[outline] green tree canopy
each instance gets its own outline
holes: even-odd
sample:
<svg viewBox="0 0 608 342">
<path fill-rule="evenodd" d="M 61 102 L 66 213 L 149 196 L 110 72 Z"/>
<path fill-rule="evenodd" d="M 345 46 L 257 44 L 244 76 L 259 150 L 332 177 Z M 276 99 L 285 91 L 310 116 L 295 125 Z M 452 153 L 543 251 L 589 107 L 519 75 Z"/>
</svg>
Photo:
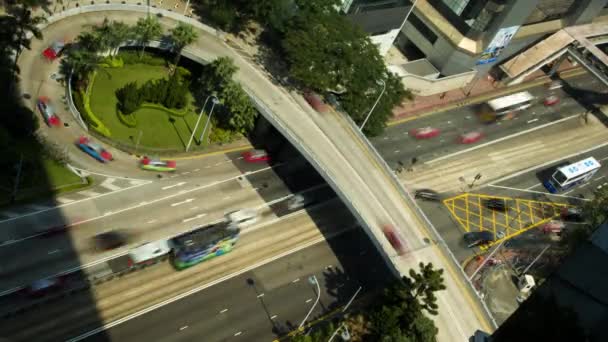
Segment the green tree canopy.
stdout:
<svg viewBox="0 0 608 342">
<path fill-rule="evenodd" d="M 112 21 L 107 18 L 106 17 L 101 25 L 93 27 L 93 34 L 97 37 L 97 41 L 100 47 L 98 51 L 110 50 L 110 55 L 115 55 L 118 51 L 119 46 L 131 37 L 131 27 L 124 23 L 119 21 Z"/>
<path fill-rule="evenodd" d="M 156 17 L 152 16 L 147 17 L 138 19 L 137 23 L 133 29 L 133 34 L 138 43 L 141 44 L 142 48 L 140 58 L 142 57 L 146 47 L 151 41 L 159 38 L 162 34 L 162 28 L 159 21 Z"/>
<path fill-rule="evenodd" d="M 170 37 L 173 44 L 173 50 L 176 55 L 174 63 L 176 67 L 177 66 L 181 57 L 181 53 L 186 46 L 194 42 L 198 38 L 198 34 L 192 25 L 187 24 L 180 22 L 178 25 L 170 30 Z"/>
</svg>

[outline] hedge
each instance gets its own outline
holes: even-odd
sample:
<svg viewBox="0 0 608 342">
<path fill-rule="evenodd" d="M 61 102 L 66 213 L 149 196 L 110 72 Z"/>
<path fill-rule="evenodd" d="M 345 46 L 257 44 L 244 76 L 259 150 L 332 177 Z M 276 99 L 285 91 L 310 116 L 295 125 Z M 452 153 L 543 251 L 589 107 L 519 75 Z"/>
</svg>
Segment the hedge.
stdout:
<svg viewBox="0 0 608 342">
<path fill-rule="evenodd" d="M 90 108 L 90 99 L 87 95 L 90 91 L 94 82 L 96 75 L 96 71 L 90 76 L 87 88 L 85 92 L 80 94 L 82 98 L 84 111 L 81 113 L 86 121 L 92 126 L 92 128 L 100 134 L 107 137 L 111 137 L 111 133 L 109 129 L 94 115 Z"/>
<path fill-rule="evenodd" d="M 117 108 L 117 114 L 120 122 L 127 126 L 127 127 L 134 128 L 137 126 L 137 120 L 134 113 L 130 114 L 123 114 L 120 109 Z"/>
<path fill-rule="evenodd" d="M 147 108 L 163 110 L 169 113 L 170 115 L 178 117 L 182 117 L 189 113 L 189 112 L 188 108 L 184 108 L 183 110 L 179 111 L 165 107 L 163 105 L 152 103 L 143 103 L 140 108 Z"/>
<path fill-rule="evenodd" d="M 121 58 L 124 64 L 145 64 L 155 66 L 167 66 L 165 59 L 157 57 L 151 55 L 146 53 L 140 58 L 140 51 L 122 51 L 117 54 L 117 57 Z"/>
<path fill-rule="evenodd" d="M 99 66 L 107 68 L 122 68 L 124 65 L 123 59 L 119 57 L 106 57 L 99 65 Z"/>
</svg>

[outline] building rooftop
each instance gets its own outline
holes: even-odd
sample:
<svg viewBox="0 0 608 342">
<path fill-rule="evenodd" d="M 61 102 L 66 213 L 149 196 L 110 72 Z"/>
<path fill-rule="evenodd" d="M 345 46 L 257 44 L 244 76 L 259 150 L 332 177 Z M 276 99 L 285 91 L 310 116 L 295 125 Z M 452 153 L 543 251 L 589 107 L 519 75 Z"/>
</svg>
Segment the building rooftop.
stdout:
<svg viewBox="0 0 608 342">
<path fill-rule="evenodd" d="M 352 14 L 348 14 L 347 17 L 350 21 L 359 26 L 366 32 L 371 35 L 383 34 L 389 31 L 400 27 L 404 20 L 411 6 L 401 6 L 397 7 L 361 11 Z"/>
</svg>

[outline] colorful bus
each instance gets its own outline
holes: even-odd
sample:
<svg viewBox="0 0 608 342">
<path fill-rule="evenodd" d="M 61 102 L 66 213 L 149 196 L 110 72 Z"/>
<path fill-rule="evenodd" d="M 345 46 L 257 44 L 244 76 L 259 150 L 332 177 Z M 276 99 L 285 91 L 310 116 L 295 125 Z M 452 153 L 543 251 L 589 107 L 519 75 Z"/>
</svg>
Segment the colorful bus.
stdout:
<svg viewBox="0 0 608 342">
<path fill-rule="evenodd" d="M 227 253 L 231 251 L 238 240 L 240 229 L 234 226 L 230 226 L 223 222 L 209 226 L 206 226 L 170 239 L 169 243 L 172 249 L 172 262 L 178 271 L 199 263 Z"/>
<path fill-rule="evenodd" d="M 482 113 L 482 120 L 486 122 L 495 121 L 501 119 L 509 119 L 513 117 L 517 111 L 520 111 L 531 107 L 535 99 L 535 98 L 530 92 L 525 91 L 490 100 L 488 101 Z"/>
<path fill-rule="evenodd" d="M 559 167 L 548 178 L 543 181 L 543 184 L 548 191 L 552 193 L 556 193 L 570 188 L 582 183 L 586 182 L 591 179 L 594 174 L 600 169 L 601 165 L 595 158 L 589 157 L 578 162 Z"/>
</svg>

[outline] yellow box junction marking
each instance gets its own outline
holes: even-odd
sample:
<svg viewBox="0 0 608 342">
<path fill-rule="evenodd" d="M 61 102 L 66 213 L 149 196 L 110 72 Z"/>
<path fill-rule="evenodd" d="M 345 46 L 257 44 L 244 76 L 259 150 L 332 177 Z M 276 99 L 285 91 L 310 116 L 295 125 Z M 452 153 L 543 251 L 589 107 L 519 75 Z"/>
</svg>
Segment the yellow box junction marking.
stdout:
<svg viewBox="0 0 608 342">
<path fill-rule="evenodd" d="M 504 236 L 480 248 L 484 249 L 508 239 L 512 238 L 529 230 L 544 224 L 560 216 L 561 209 L 573 205 L 516 198 L 479 194 L 466 193 L 446 199 L 443 202 L 454 218 L 465 232 L 490 231 L 497 237 L 502 233 Z M 485 204 L 489 199 L 505 200 L 505 211 L 490 209 Z"/>
</svg>

